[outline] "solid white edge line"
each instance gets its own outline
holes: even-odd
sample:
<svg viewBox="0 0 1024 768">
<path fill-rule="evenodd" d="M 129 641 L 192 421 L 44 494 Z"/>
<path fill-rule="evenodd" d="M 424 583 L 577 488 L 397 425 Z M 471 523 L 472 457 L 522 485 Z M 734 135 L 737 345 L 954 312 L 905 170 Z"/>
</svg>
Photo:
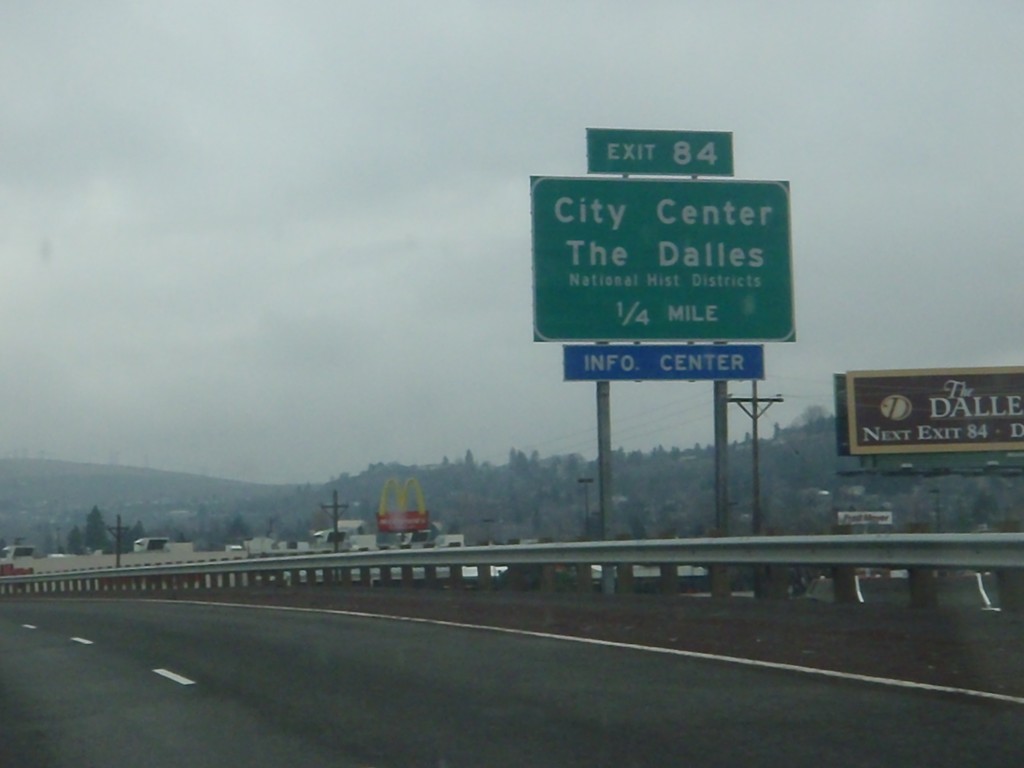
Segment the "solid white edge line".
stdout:
<svg viewBox="0 0 1024 768">
<path fill-rule="evenodd" d="M 26 629 L 34 630 L 38 628 L 36 625 L 28 624 L 23 624 L 22 627 Z"/>
<path fill-rule="evenodd" d="M 904 689 L 956 695 L 1020 705 L 1024 705 L 1024 697 L 874 676 L 738 657 L 565 635 L 415 617 L 396 616 L 366 612 L 285 606 L 278 606 L 196 601 L 173 601 L 156 600 L 152 602 L 260 609 L 308 613 L 316 613 L 424 624 L 455 628 L 488 631 L 499 633 L 638 651 L 766 669 L 851 681 Z"/>
<path fill-rule="evenodd" d="M 156 674 L 173 681 L 181 685 L 194 685 L 195 681 L 168 670 L 160 668 L 151 670 Z"/>
<path fill-rule="evenodd" d="M 92 645 L 95 643 L 92 641 L 84 638 L 78 637 L 70 637 L 71 641 L 84 645 Z"/>
</svg>

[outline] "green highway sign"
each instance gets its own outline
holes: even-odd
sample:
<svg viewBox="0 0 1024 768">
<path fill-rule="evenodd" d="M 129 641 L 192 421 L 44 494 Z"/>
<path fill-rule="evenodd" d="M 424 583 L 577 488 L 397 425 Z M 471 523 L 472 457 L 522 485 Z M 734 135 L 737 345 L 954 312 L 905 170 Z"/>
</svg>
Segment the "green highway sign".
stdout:
<svg viewBox="0 0 1024 768">
<path fill-rule="evenodd" d="M 746 181 L 531 177 L 534 332 L 537 341 L 643 341 L 648 340 L 795 341 L 788 182 Z"/>
<path fill-rule="evenodd" d="M 731 132 L 666 131 L 656 130 L 607 129 L 589 128 L 587 132 L 588 173 L 597 173 L 699 176 L 730 176 L 734 174 Z"/>
</svg>

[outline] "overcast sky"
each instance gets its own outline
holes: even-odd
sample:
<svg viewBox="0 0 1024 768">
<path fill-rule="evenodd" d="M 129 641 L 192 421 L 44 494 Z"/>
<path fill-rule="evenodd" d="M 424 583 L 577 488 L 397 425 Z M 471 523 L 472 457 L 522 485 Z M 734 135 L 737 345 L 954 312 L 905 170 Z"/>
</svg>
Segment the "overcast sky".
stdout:
<svg viewBox="0 0 1024 768">
<path fill-rule="evenodd" d="M 530 175 L 586 175 L 586 127 L 733 131 L 737 178 L 790 180 L 797 341 L 767 344 L 765 393 L 783 395 L 761 423 L 788 425 L 811 405 L 832 409 L 832 373 L 845 370 L 1022 364 L 1024 219 L 1024 4 L 1017 2 L 655 2 L 565 1 L 419 2 L 0 0 L 0 454 L 132 465 L 270 482 L 321 482 L 377 461 L 430 464 L 472 451 L 478 461 L 506 462 L 509 449 L 596 456 L 594 386 L 562 381 L 561 344 L 532 341 Z M 625 383 L 612 385 L 612 444 L 632 450 L 712 441 L 710 383 Z M 730 435 L 741 440 L 750 420 L 733 405 Z M 749 384 L 731 384 L 732 394 L 749 395 Z"/>
</svg>

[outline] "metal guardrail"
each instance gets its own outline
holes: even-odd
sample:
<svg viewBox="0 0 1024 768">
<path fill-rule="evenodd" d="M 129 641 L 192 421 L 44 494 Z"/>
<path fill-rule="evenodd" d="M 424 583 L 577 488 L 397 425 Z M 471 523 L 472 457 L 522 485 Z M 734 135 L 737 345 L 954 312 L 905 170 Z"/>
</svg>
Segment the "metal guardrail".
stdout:
<svg viewBox="0 0 1024 768">
<path fill-rule="evenodd" d="M 151 576 L 171 576 L 355 568 L 556 565 L 771 565 L 790 566 L 912 568 L 990 570 L 1024 569 L 1024 533 L 989 533 L 981 534 L 893 534 L 749 537 L 613 541 L 380 550 L 360 552 L 295 555 L 187 563 L 78 570 L 0 577 L 0 590 L 6 585 L 69 581 L 79 579 Z"/>
</svg>

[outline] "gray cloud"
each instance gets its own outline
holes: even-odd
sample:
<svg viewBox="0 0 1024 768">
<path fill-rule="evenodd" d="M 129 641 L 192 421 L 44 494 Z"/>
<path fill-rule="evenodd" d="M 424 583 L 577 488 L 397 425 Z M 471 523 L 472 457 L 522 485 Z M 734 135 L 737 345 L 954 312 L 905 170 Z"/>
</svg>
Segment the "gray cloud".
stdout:
<svg viewBox="0 0 1024 768">
<path fill-rule="evenodd" d="M 770 414 L 784 424 L 810 405 L 830 406 L 831 373 L 847 369 L 1018 364 L 1023 311 L 1018 299 L 1024 104 L 1015 96 L 1024 58 L 1016 39 L 1024 13 L 1015 3 L 725 3 L 443 2 L 434 4 L 305 2 L 129 3 L 6 4 L 0 11 L 0 257 L 6 277 L 0 289 L 0 451 L 129 463 L 265 480 L 319 480 L 381 460 L 431 462 L 472 449 L 479 459 L 503 461 L 509 448 L 595 453 L 593 388 L 561 381 L 560 346 L 532 342 L 529 175 L 583 175 L 587 126 L 733 130 L 738 177 L 791 180 L 798 342 L 767 347 L 768 389 L 788 398 Z M 710 384 L 625 384 L 613 386 L 613 441 L 630 449 L 710 441 Z M 737 412 L 734 434 L 749 427 Z"/>
</svg>

